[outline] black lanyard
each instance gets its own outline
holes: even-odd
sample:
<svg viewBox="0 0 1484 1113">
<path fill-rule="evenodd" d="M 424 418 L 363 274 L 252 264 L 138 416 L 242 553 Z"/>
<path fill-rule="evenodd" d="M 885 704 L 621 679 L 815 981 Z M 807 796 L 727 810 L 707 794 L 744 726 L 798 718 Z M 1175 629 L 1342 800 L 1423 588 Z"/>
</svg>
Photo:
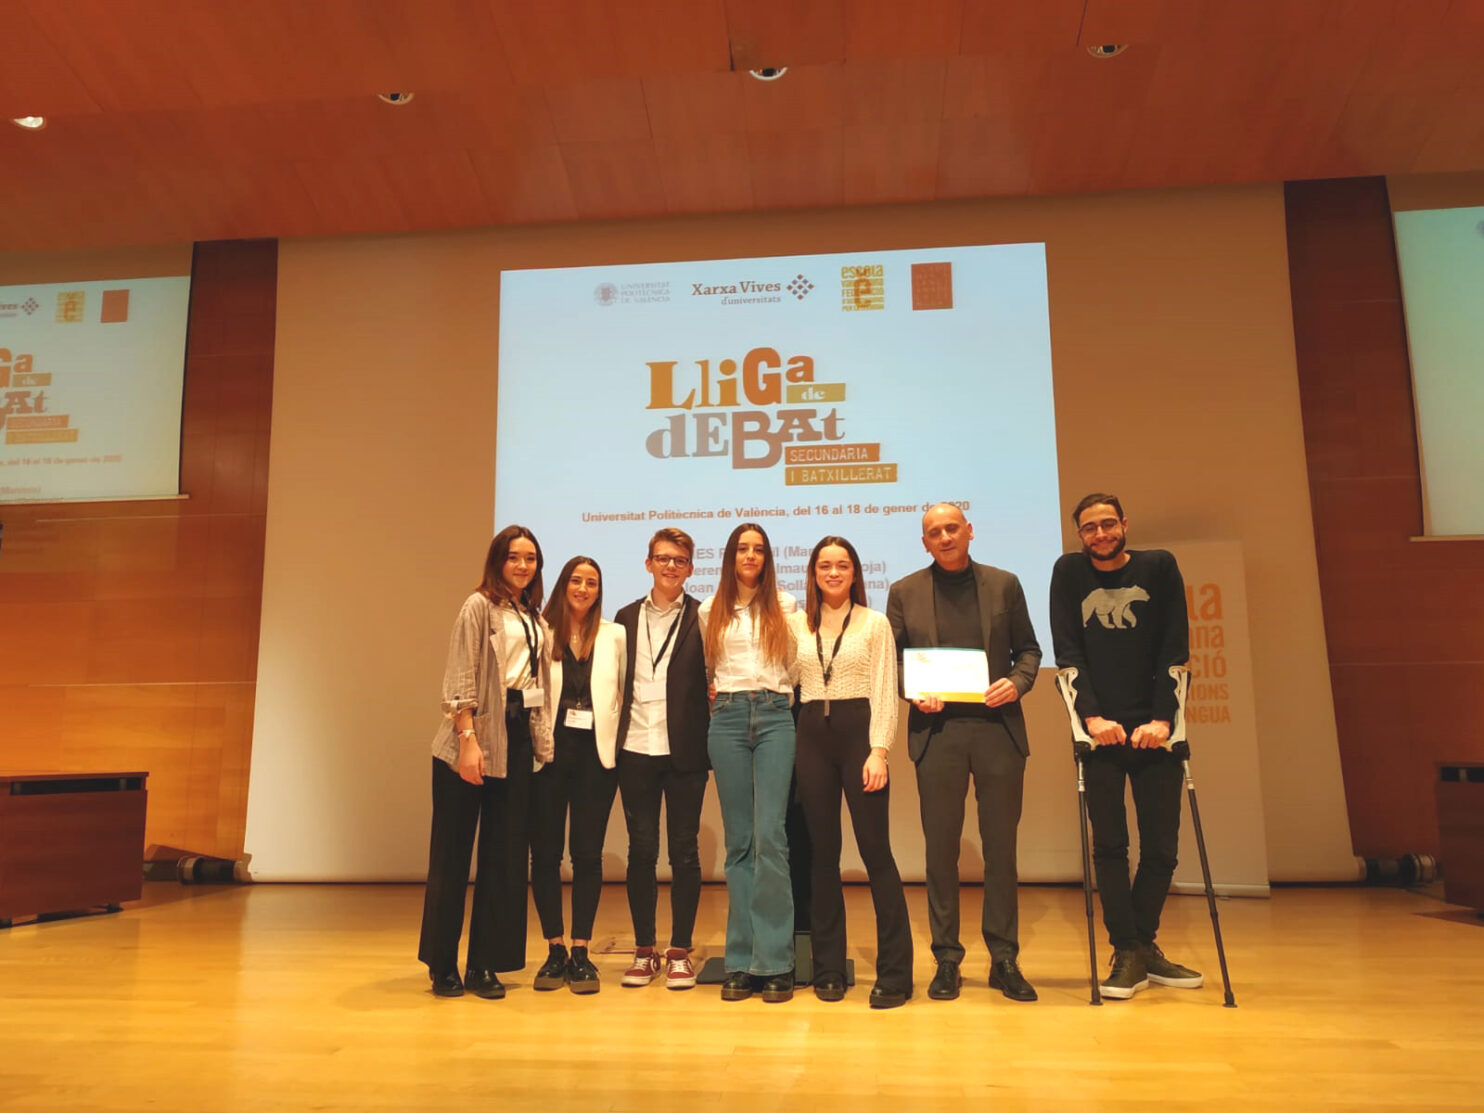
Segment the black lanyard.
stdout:
<svg viewBox="0 0 1484 1113">
<path fill-rule="evenodd" d="M 644 614 L 646 637 L 651 649 L 652 668 L 651 675 L 652 679 L 656 679 L 659 665 L 662 661 L 670 645 L 679 623 L 684 613 L 684 603 L 682 598 L 675 618 L 671 622 L 669 629 L 657 655 L 653 651 L 652 631 L 648 614 Z"/>
<path fill-rule="evenodd" d="M 830 712 L 828 693 L 828 687 L 843 639 L 854 609 L 854 604 L 852 600 L 839 632 L 834 642 L 828 667 L 825 665 L 821 634 L 817 627 L 815 631 L 816 651 L 822 673 L 823 685 L 826 691 L 824 703 L 824 712 L 827 718 Z"/>
<path fill-rule="evenodd" d="M 511 607 L 515 613 L 521 627 L 529 655 L 526 670 L 527 675 L 534 679 L 540 644 L 539 627 L 534 617 L 528 625 L 525 617 L 525 613 L 512 602 Z"/>
</svg>

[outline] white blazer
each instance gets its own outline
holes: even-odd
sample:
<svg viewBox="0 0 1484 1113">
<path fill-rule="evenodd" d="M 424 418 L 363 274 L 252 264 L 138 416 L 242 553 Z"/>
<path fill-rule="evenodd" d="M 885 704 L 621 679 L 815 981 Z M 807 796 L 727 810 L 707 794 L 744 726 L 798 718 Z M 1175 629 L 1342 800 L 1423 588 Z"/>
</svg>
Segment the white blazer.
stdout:
<svg viewBox="0 0 1484 1113">
<path fill-rule="evenodd" d="M 613 622 L 601 619 L 594 644 L 591 674 L 591 690 L 594 714 L 594 729 L 599 758 L 604 768 L 615 768 L 617 731 L 624 690 L 627 659 L 625 628 Z M 562 661 L 552 661 L 550 668 L 550 681 L 547 693 L 547 706 L 551 722 L 556 726 L 562 686 Z"/>
</svg>

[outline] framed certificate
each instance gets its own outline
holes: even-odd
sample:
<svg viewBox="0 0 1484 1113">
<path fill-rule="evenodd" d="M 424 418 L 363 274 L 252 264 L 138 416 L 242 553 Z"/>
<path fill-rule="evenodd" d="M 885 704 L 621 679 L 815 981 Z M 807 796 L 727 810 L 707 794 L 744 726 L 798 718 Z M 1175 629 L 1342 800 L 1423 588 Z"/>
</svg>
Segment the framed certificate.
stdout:
<svg viewBox="0 0 1484 1113">
<path fill-rule="evenodd" d="M 946 702 L 982 703 L 990 683 L 987 655 L 983 650 L 960 648 L 907 648 L 903 655 L 903 689 L 907 699 L 936 697 Z"/>
</svg>

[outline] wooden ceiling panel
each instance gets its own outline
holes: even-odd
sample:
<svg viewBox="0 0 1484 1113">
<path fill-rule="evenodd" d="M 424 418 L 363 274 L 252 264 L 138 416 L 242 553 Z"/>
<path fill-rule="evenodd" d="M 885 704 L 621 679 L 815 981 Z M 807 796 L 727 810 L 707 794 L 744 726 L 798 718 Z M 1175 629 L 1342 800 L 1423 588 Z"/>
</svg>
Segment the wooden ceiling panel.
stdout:
<svg viewBox="0 0 1484 1113">
<path fill-rule="evenodd" d="M 1029 50 L 1057 49 L 1076 45 L 1085 0 L 1038 0 L 1034 4 L 1018 0 L 965 0 L 960 51 L 965 55 L 991 54 L 995 55 L 1016 54 Z"/>
<path fill-rule="evenodd" d="M 899 0 L 853 0 L 845 10 L 845 59 L 852 61 L 871 59 L 941 59 L 959 54 L 965 0 L 917 0 L 913 3 L 903 3 Z"/>
<path fill-rule="evenodd" d="M 941 125 L 939 146 L 938 195 L 944 198 L 962 198 L 1024 194 L 1029 191 L 1033 137 L 1030 122 L 1021 117 L 1003 116 L 945 120 Z"/>
<path fill-rule="evenodd" d="M 552 144 L 531 147 L 483 149 L 470 152 L 469 158 L 494 221 L 513 224 L 577 220 L 578 214 L 561 149 Z"/>
<path fill-rule="evenodd" d="M 638 78 L 609 78 L 577 84 L 547 87 L 545 96 L 553 129 L 559 143 L 593 143 L 646 140 L 651 136 L 643 83 Z"/>
<path fill-rule="evenodd" d="M 936 122 L 942 118 L 947 63 L 943 60 L 887 59 L 867 62 L 848 62 L 842 67 L 843 87 L 843 123 L 848 128 L 923 126 L 936 138 Z"/>
<path fill-rule="evenodd" d="M 643 84 L 644 96 L 651 134 L 657 137 L 688 137 L 703 145 L 711 135 L 740 133 L 744 129 L 743 82 L 752 81 L 750 77 L 729 72 L 659 75 L 645 78 Z"/>
<path fill-rule="evenodd" d="M 902 202 L 936 192 L 939 155 L 939 122 L 896 127 L 864 124 L 846 127 L 843 136 L 842 174 L 845 204 L 856 205 Z"/>
<path fill-rule="evenodd" d="M 565 143 L 561 148 L 571 192 L 579 220 L 597 220 L 636 217 L 652 213 L 653 199 L 663 193 L 652 145 L 645 141 Z"/>
<path fill-rule="evenodd" d="M 845 53 L 846 0 L 813 0 L 801 4 L 791 0 L 725 0 L 726 25 L 729 38 L 732 64 L 739 71 L 771 66 L 801 67 L 843 61 Z"/>
<path fill-rule="evenodd" d="M 641 78 L 652 73 L 724 71 L 729 68 L 726 23 L 721 0 L 644 0 L 643 10 L 610 0 L 493 0 L 495 17 L 511 74 L 517 82 L 528 85 L 570 84 L 605 77 Z"/>
<path fill-rule="evenodd" d="M 6 247 L 57 248 L 224 236 L 417 230 L 475 222 L 504 223 L 1173 185 L 1484 168 L 1484 69 L 1473 57 L 1484 25 L 1484 0 L 927 0 L 911 5 L 889 0 L 420 0 L 257 0 L 252 4 L 178 0 L 8 0 L 0 104 L 49 116 L 49 127 L 33 135 L 0 123 L 0 162 L 12 187 L 0 223 Z M 1089 57 L 1083 43 L 1131 42 L 1131 50 L 1107 62 Z M 754 82 L 745 69 L 768 64 L 790 67 L 779 82 Z M 391 90 L 418 94 L 406 107 L 385 106 L 374 94 Z"/>
<path fill-rule="evenodd" d="M 750 210 L 755 207 L 747 142 L 744 136 L 734 133 L 716 132 L 680 138 L 659 137 L 655 142 L 655 161 L 665 194 L 667 213 L 700 213 Z"/>
<path fill-rule="evenodd" d="M 815 132 L 801 131 L 755 134 L 748 137 L 753 193 L 755 202 L 760 208 L 831 207 L 843 204 L 842 173 L 842 136 L 839 129 Z"/>
<path fill-rule="evenodd" d="M 1033 116 L 1050 88 L 1047 74 L 1051 61 L 1050 53 L 1041 51 L 1029 51 L 1017 54 L 978 55 L 947 60 L 942 117 L 946 120 L 982 117 Z"/>
<path fill-rule="evenodd" d="M 833 64 L 791 67 L 785 78 L 765 83 L 748 78 L 741 85 L 746 130 L 752 133 L 837 130 L 842 126 L 844 110 L 844 86 L 843 65 Z"/>
</svg>

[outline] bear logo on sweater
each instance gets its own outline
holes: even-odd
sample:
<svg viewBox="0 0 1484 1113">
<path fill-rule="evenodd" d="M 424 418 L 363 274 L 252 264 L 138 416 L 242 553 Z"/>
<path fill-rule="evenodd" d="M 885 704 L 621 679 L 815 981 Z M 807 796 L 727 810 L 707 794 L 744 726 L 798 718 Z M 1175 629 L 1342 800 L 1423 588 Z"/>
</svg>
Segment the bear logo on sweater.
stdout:
<svg viewBox="0 0 1484 1113">
<path fill-rule="evenodd" d="M 1133 603 L 1150 600 L 1148 593 L 1140 586 L 1113 589 L 1100 588 L 1087 595 L 1082 602 L 1082 617 L 1084 625 L 1095 615 L 1102 626 L 1108 629 L 1120 629 L 1131 628 L 1137 625 L 1137 619 L 1131 608 Z"/>
</svg>

